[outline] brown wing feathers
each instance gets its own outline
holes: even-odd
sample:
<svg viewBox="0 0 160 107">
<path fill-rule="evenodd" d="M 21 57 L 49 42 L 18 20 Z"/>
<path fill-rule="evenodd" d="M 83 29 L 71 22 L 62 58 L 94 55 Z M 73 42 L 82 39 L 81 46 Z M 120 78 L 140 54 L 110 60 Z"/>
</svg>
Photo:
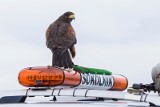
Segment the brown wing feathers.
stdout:
<svg viewBox="0 0 160 107">
<path fill-rule="evenodd" d="M 46 32 L 46 44 L 49 49 L 51 49 L 51 50 L 53 54 L 52 65 L 55 66 L 63 67 L 67 68 L 71 68 L 73 67 L 73 63 L 69 54 L 69 50 L 73 59 L 74 58 L 76 54 L 75 50 L 75 46 L 74 46 L 76 43 L 75 31 L 74 30 L 70 23 L 71 23 L 72 19 L 74 19 L 74 14 L 71 12 L 66 12 L 61 16 L 54 22 L 49 26 Z"/>
</svg>

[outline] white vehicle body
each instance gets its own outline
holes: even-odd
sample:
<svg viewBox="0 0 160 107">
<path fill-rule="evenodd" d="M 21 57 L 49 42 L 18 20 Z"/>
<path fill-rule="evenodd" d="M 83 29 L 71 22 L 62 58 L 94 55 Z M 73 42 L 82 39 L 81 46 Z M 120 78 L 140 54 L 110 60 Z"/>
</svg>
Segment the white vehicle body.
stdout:
<svg viewBox="0 0 160 107">
<path fill-rule="evenodd" d="M 160 99 L 158 95 L 151 95 L 143 93 L 140 95 L 131 94 L 126 92 L 119 91 L 99 90 L 80 89 L 78 88 L 55 88 L 51 89 L 43 88 L 44 89 L 40 88 L 36 89 L 32 89 L 13 91 L 0 92 L 0 107 L 8 107 L 12 106 L 19 107 L 19 106 L 30 107 L 34 106 L 39 107 L 43 107 L 48 106 L 48 107 L 52 106 L 65 107 L 83 107 L 98 107 L 96 106 L 103 107 L 110 107 L 119 106 L 123 107 L 132 106 L 143 106 L 156 105 L 160 105 Z"/>
</svg>

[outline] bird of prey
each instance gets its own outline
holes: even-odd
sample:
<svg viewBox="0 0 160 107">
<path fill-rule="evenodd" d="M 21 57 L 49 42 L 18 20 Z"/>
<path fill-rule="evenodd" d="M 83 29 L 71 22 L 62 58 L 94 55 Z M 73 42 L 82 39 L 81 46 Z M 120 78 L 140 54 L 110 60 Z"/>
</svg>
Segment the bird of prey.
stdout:
<svg viewBox="0 0 160 107">
<path fill-rule="evenodd" d="M 75 20 L 75 16 L 73 12 L 65 12 L 64 14 L 60 16 L 57 20 L 52 23 L 51 23 L 46 32 L 46 43 L 47 47 L 51 50 L 53 54 L 52 59 L 52 66 L 56 67 L 73 68 L 73 65 L 72 58 L 74 58 L 76 53 L 75 50 L 75 46 L 74 46 L 76 43 L 77 42 L 74 29 L 71 24 L 71 22 L 74 18 Z"/>
</svg>

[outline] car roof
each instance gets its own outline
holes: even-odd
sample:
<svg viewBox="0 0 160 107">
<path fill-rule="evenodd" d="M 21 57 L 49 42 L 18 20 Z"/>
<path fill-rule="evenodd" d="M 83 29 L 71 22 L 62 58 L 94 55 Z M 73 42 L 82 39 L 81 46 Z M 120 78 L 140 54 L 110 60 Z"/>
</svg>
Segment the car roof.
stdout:
<svg viewBox="0 0 160 107">
<path fill-rule="evenodd" d="M 129 93 L 120 91 L 100 90 L 93 90 L 83 89 L 71 88 L 67 89 L 59 88 L 47 89 L 49 88 L 38 89 L 34 89 L 31 88 L 24 90 L 6 91 L 0 92 L 0 107 L 6 106 L 5 107 L 13 105 L 14 106 L 24 106 L 28 107 L 29 106 L 35 106 L 35 105 L 40 107 L 51 106 L 56 105 L 54 106 L 64 107 L 68 106 L 71 107 L 76 106 L 91 107 L 89 106 L 95 107 L 93 106 L 105 107 L 103 106 L 112 107 L 119 106 L 123 107 L 132 106 L 146 106 L 159 104 L 159 96 L 157 95 L 150 95 L 143 93 L 140 95 L 136 95 Z"/>
</svg>

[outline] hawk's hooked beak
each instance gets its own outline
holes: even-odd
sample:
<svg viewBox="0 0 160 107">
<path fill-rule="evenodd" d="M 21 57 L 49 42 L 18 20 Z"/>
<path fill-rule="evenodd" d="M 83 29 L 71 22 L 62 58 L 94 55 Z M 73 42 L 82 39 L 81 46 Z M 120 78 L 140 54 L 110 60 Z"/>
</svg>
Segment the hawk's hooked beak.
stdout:
<svg viewBox="0 0 160 107">
<path fill-rule="evenodd" d="M 68 18 L 73 19 L 75 19 L 75 15 L 73 13 L 71 16 L 70 14 Z"/>
</svg>

